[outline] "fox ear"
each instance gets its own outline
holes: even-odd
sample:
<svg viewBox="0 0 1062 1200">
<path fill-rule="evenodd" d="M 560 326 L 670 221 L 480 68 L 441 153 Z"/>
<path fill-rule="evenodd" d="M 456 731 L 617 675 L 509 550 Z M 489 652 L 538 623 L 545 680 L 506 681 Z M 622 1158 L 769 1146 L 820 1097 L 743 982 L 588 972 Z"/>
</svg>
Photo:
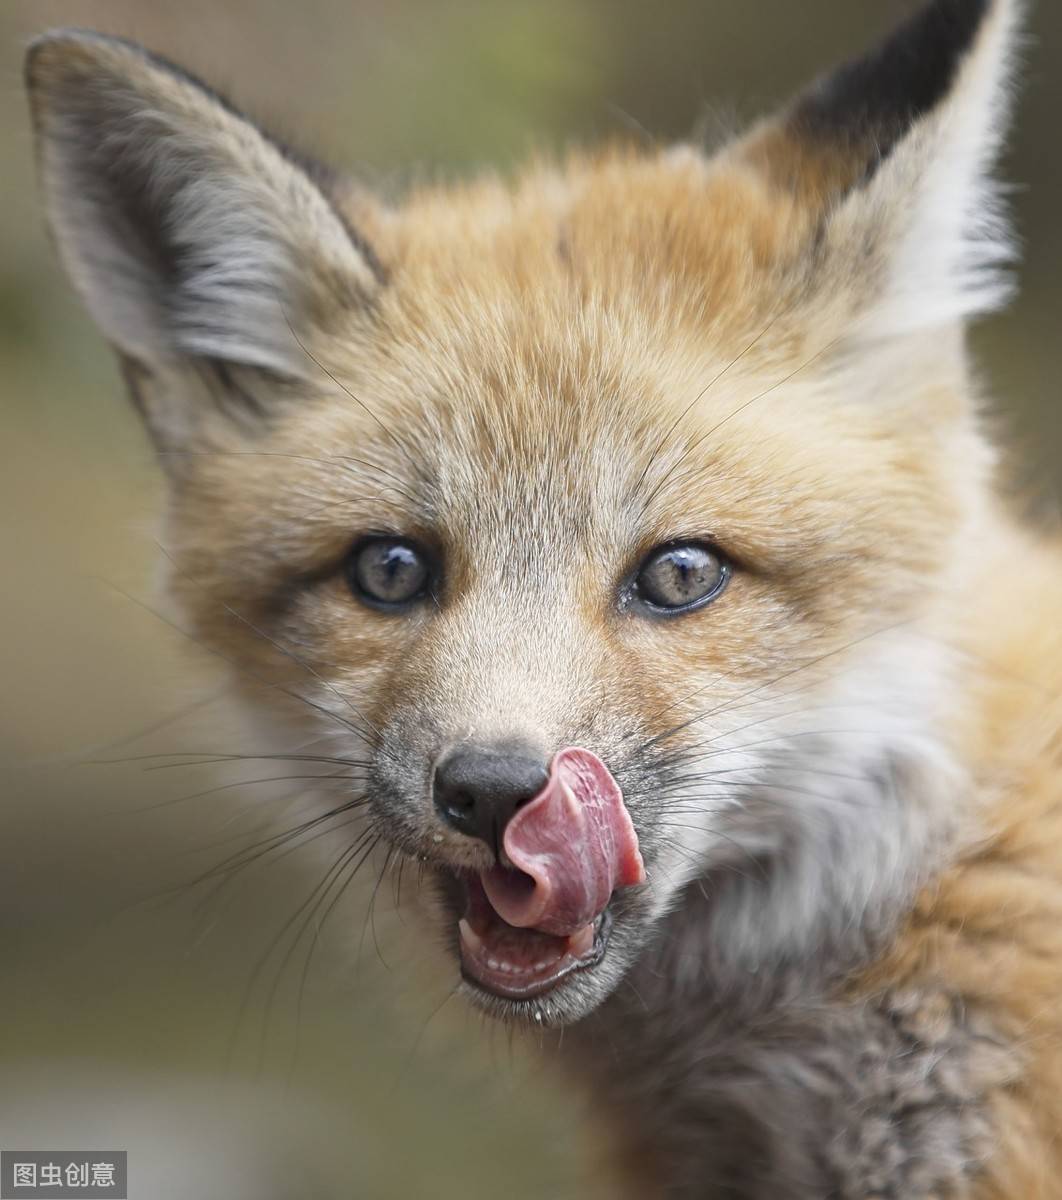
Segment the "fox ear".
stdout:
<svg viewBox="0 0 1062 1200">
<path fill-rule="evenodd" d="M 1010 286 L 1000 270 L 1013 251 L 990 172 L 998 151 L 1007 114 L 1007 85 L 1019 0 L 930 0 L 886 41 L 864 57 L 842 66 L 801 95 L 782 115 L 752 131 L 736 152 L 765 172 L 771 184 L 812 210 L 816 267 L 831 288 L 854 294 L 870 334 L 888 336 L 950 322 L 995 308 L 1006 299 Z"/>
<path fill-rule="evenodd" d="M 379 285 L 379 269 L 370 251 L 343 221 L 312 174 L 209 89 L 170 64 L 125 41 L 86 31 L 62 30 L 42 36 L 29 48 L 26 77 L 38 143 L 40 174 L 48 217 L 61 259 L 105 335 L 125 358 L 148 370 L 191 359 L 262 369 L 290 378 L 308 373 L 307 357 L 299 345 L 299 331 L 326 324 L 371 298 Z"/>
</svg>

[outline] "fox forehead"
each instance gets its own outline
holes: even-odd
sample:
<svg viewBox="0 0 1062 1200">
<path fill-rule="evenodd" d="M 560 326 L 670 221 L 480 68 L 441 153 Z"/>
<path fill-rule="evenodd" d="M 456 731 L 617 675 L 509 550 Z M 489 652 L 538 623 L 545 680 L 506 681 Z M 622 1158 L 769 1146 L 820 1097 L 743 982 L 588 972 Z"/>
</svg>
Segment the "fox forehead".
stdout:
<svg viewBox="0 0 1062 1200">
<path fill-rule="evenodd" d="M 725 330 L 753 317 L 756 306 L 774 303 L 785 281 L 780 272 L 798 260 L 812 226 L 808 206 L 797 203 L 733 153 L 708 158 L 690 146 L 647 154 L 619 146 L 590 155 L 572 154 L 563 166 L 534 163 L 512 182 L 490 177 L 455 187 L 430 188 L 414 192 L 391 219 L 375 227 L 383 259 L 410 285 L 410 294 L 456 293 L 470 297 L 495 295 L 503 275 L 517 298 L 527 287 L 568 298 L 572 291 L 620 310 L 631 304 L 643 317 L 655 307 L 666 311 L 669 321 Z"/>
<path fill-rule="evenodd" d="M 767 320 L 789 305 L 811 229 L 806 210 L 770 194 L 765 181 L 736 161 L 707 159 L 692 149 L 645 156 L 618 149 L 593 156 L 572 156 L 564 169 L 536 164 L 511 183 L 497 179 L 415 192 L 399 210 L 382 214 L 367 205 L 354 209 L 351 219 L 368 228 L 388 268 L 389 282 L 378 297 L 381 328 L 427 358 L 456 361 L 462 373 L 478 362 L 504 383 L 508 375 L 550 377 L 562 363 L 577 385 L 577 373 L 632 371 L 675 359 L 675 345 L 709 347 L 717 356 L 730 355 Z M 593 405 L 593 392 L 584 389 L 579 402 Z"/>
<path fill-rule="evenodd" d="M 489 487 L 492 462 L 509 489 L 554 487 L 553 501 L 594 494 L 596 507 L 621 500 L 644 505 L 657 482 L 650 469 L 666 467 L 677 447 L 664 435 L 708 429 L 757 383 L 776 384 L 825 346 L 830 327 L 796 310 L 791 295 L 809 224 L 795 209 L 789 222 L 755 176 L 738 168 L 715 168 L 692 151 L 645 160 L 622 152 L 573 161 L 565 171 L 535 168 L 510 186 L 498 180 L 415 193 L 401 209 L 385 211 L 359 199 L 349 202 L 349 216 L 378 247 L 389 278 L 373 303 L 369 330 L 361 312 L 345 326 L 340 319 L 310 346 L 320 397 L 291 407 L 275 424 L 274 443 L 311 453 L 350 453 L 352 446 L 410 485 L 425 484 L 423 501 Z M 705 453 L 728 439 L 722 429 Z M 402 505 L 396 492 L 381 501 Z"/>
</svg>

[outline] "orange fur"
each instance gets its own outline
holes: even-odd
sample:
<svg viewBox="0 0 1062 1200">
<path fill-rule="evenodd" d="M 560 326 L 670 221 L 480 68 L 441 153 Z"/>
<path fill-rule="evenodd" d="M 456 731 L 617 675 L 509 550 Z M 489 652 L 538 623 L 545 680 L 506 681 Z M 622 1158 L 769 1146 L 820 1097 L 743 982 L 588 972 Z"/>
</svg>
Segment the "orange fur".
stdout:
<svg viewBox="0 0 1062 1200">
<path fill-rule="evenodd" d="M 962 760 L 970 765 L 971 803 L 969 834 L 956 862 L 924 892 L 903 931 L 857 989 L 865 995 L 888 989 L 954 997 L 999 1039 L 995 1046 L 1017 1046 L 1021 1068 L 994 1059 L 990 1042 L 983 1067 L 991 1083 L 998 1143 L 988 1155 L 985 1174 L 973 1194 L 979 1200 L 1050 1200 L 1058 1196 L 1062 1170 L 1062 751 L 1062 695 L 1057 684 L 1062 670 L 1062 565 L 1057 544 L 1043 545 L 1003 524 L 989 537 L 983 566 L 987 583 L 956 627 L 961 631 L 970 699 L 955 730 Z"/>
</svg>

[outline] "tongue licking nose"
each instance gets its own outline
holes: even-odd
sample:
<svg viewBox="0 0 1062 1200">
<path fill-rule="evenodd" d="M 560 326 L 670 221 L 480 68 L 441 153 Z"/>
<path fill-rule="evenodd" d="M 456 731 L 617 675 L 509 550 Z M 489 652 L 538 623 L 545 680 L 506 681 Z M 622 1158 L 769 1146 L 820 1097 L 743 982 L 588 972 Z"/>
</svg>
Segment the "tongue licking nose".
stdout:
<svg viewBox="0 0 1062 1200">
<path fill-rule="evenodd" d="M 574 747 L 561 750 L 552 761 L 549 779 L 543 790 L 516 812 L 505 829 L 501 848 L 515 870 L 499 865 L 482 874 L 481 883 L 493 910 L 509 925 L 567 938 L 590 927 L 605 908 L 614 889 L 644 882 L 645 874 L 635 831 L 623 802 L 621 790 L 604 763 L 590 751 Z"/>
</svg>

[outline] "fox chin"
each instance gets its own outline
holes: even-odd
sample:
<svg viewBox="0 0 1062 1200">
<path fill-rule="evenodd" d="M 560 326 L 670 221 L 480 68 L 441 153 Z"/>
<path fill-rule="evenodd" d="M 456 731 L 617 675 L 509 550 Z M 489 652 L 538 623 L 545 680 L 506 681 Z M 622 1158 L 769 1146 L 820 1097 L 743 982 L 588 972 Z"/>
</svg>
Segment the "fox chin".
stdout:
<svg viewBox="0 0 1062 1200">
<path fill-rule="evenodd" d="M 1020 7 L 1012 0 L 931 0 L 880 43 L 720 149 L 610 145 L 500 177 L 416 189 L 395 204 L 291 151 L 190 74 L 134 44 L 86 30 L 54 30 L 32 44 L 26 66 L 44 206 L 60 260 L 117 357 L 169 483 L 165 531 L 169 591 L 187 629 L 231 663 L 243 703 L 273 730 L 274 744 L 330 777 L 319 820 L 355 857 L 368 838 L 424 870 L 427 924 L 441 932 L 465 997 L 503 1019 L 540 1028 L 611 1119 L 627 1195 L 754 1200 L 1049 1200 L 1062 1197 L 1062 562 L 1058 542 L 1021 527 L 1001 497 L 965 328 L 1007 300 L 1013 245 L 992 170 L 1005 128 Z"/>
</svg>

